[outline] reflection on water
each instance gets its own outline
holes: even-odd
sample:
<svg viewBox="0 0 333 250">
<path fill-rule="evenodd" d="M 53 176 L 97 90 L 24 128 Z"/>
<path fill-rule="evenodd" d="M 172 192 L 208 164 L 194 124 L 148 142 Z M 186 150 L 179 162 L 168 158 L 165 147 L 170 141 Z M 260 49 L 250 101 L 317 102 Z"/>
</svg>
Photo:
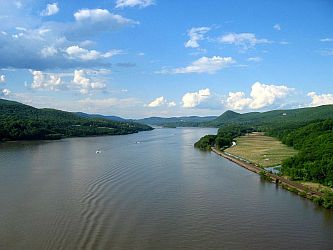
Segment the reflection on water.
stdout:
<svg viewBox="0 0 333 250">
<path fill-rule="evenodd" d="M 204 134 L 214 134 L 216 129 L 180 128 L 178 129 L 159 129 L 132 135 L 106 137 L 76 138 L 50 142 L 13 142 L 0 144 L 0 249 L 205 249 L 242 248 L 253 249 L 262 248 L 285 249 L 330 249 L 333 243 L 333 213 L 318 207 L 306 200 L 266 182 L 262 182 L 258 176 L 213 154 L 200 151 L 193 148 L 193 143 Z M 101 149 L 101 154 L 96 154 L 96 149 Z"/>
</svg>

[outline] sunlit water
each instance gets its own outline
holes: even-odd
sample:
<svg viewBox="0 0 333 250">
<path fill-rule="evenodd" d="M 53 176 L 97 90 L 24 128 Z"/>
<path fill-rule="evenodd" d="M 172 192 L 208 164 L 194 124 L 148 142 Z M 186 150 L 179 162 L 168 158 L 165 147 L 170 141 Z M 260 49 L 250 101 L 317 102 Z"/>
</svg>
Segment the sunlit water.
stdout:
<svg viewBox="0 0 333 250">
<path fill-rule="evenodd" d="M 77 138 L 48 142 L 13 142 L 0 144 L 0 249 L 9 249 L 245 249 L 333 249 L 333 212 L 318 207 L 309 201 L 261 180 L 258 176 L 212 153 L 205 153 L 193 148 L 193 143 L 202 136 L 208 133 L 216 133 L 215 129 L 181 128 L 177 129 L 158 129 L 133 135 L 89 138 Z M 101 154 L 96 154 L 96 149 L 101 149 Z"/>
</svg>

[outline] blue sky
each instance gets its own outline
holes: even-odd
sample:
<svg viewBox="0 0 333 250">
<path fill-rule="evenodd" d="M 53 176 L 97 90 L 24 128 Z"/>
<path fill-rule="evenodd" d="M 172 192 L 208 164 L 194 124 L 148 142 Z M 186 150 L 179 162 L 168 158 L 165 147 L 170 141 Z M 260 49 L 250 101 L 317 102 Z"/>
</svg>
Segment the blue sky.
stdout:
<svg viewBox="0 0 333 250">
<path fill-rule="evenodd" d="M 79 111 L 135 118 L 151 116 L 218 115 L 229 109 L 239 112 L 262 111 L 273 109 L 315 106 L 333 103 L 333 2 L 329 0 L 260 1 L 184 0 L 99 0 L 72 1 L 0 0 L 0 97 L 18 101 L 38 107 L 49 107 L 72 111 Z"/>
</svg>

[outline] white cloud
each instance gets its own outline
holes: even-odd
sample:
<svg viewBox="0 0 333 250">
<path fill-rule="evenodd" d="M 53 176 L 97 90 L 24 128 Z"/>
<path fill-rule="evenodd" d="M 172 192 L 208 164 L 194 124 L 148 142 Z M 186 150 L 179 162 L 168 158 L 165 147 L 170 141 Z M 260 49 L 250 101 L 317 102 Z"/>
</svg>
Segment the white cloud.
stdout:
<svg viewBox="0 0 333 250">
<path fill-rule="evenodd" d="M 97 79 L 93 80 L 93 79 L 87 77 L 88 72 L 85 70 L 75 70 L 74 72 L 73 85 L 79 87 L 81 95 L 82 94 L 88 94 L 90 91 L 95 90 L 105 90 L 106 88 L 106 84 L 102 81 Z"/>
<path fill-rule="evenodd" d="M 56 48 L 52 46 L 47 46 L 49 47 L 45 47 L 41 50 L 41 54 L 43 58 L 51 57 L 57 54 L 58 52 L 57 48 Z"/>
<path fill-rule="evenodd" d="M 45 73 L 41 71 L 31 71 L 33 77 L 33 81 L 31 85 L 31 88 L 36 89 L 41 89 L 58 90 L 64 88 L 64 83 L 62 80 L 59 75 L 50 73 Z"/>
<path fill-rule="evenodd" d="M 231 44 L 242 47 L 244 50 L 254 47 L 258 44 L 265 44 L 270 43 L 272 42 L 266 39 L 261 39 L 257 38 L 255 34 L 251 33 L 230 33 L 225 35 L 224 35 L 219 38 L 218 39 L 219 42 L 226 44 Z"/>
<path fill-rule="evenodd" d="M 106 79 L 98 76 L 108 75 L 111 74 L 111 71 L 107 69 L 83 69 L 79 70 L 75 70 L 74 72 L 62 73 L 51 73 L 39 71 L 30 71 L 33 77 L 33 81 L 29 87 L 33 89 L 46 90 L 79 90 L 81 94 L 87 94 L 93 91 L 102 91 L 106 89 Z M 70 80 L 72 77 L 72 81 Z"/>
<path fill-rule="evenodd" d="M 163 106 L 172 107 L 176 106 L 176 102 L 172 101 L 168 101 L 164 96 L 159 96 L 161 97 L 158 97 L 150 102 L 149 104 L 145 105 L 145 107 L 156 108 L 154 107 L 159 107 Z"/>
<path fill-rule="evenodd" d="M 119 24 L 129 24 L 136 23 L 131 20 L 123 17 L 120 15 L 111 13 L 106 9 L 82 9 L 74 13 L 74 18 L 79 22 L 103 23 L 107 24 L 109 21 L 109 25 L 115 22 Z"/>
<path fill-rule="evenodd" d="M 272 27 L 276 30 L 281 31 L 281 26 L 278 24 L 276 24 Z"/>
<path fill-rule="evenodd" d="M 85 37 L 90 39 L 94 36 L 101 32 L 108 32 L 116 30 L 122 27 L 132 25 L 139 24 L 139 22 L 126 18 L 118 14 L 114 14 L 110 12 L 106 9 L 82 9 L 74 13 L 74 18 L 76 22 L 65 27 L 65 36 L 68 38 L 73 38 L 77 40 L 77 38 L 81 39 Z"/>
<path fill-rule="evenodd" d="M 189 40 L 185 43 L 185 47 L 196 48 L 197 48 L 200 46 L 198 42 L 204 39 L 204 35 L 211 29 L 208 27 L 200 27 L 196 28 L 192 27 L 187 33 L 189 37 Z"/>
<path fill-rule="evenodd" d="M 0 89 L 0 96 L 8 96 L 12 93 L 11 92 L 10 90 L 5 88 L 6 89 Z"/>
<path fill-rule="evenodd" d="M 65 51 L 71 59 L 79 59 L 84 61 L 95 60 L 106 58 L 109 58 L 113 56 L 121 53 L 121 50 L 111 50 L 105 53 L 102 53 L 98 51 L 94 50 L 88 50 L 80 47 L 76 45 L 68 47 Z"/>
<path fill-rule="evenodd" d="M 147 106 L 150 107 L 158 107 L 164 105 L 166 103 L 166 99 L 162 96 L 160 97 L 159 97 L 150 102 Z"/>
<path fill-rule="evenodd" d="M 318 106 L 322 105 L 333 104 L 333 94 L 325 94 L 317 95 L 316 92 L 312 92 L 308 93 L 308 96 L 312 98 L 311 106 Z"/>
<path fill-rule="evenodd" d="M 241 110 L 250 108 L 251 109 L 258 109 L 266 107 L 275 103 L 277 100 L 285 97 L 293 91 L 293 89 L 283 85 L 268 85 L 264 84 L 257 82 L 252 85 L 251 90 L 250 97 L 246 97 L 245 92 L 230 92 L 225 105 L 229 108 L 237 110 Z"/>
<path fill-rule="evenodd" d="M 250 98 L 246 98 L 244 92 L 229 92 L 229 95 L 227 99 L 227 107 L 233 109 L 237 110 L 241 110 L 249 106 L 252 101 L 252 99 Z"/>
<path fill-rule="evenodd" d="M 167 104 L 168 106 L 169 107 L 175 107 L 177 105 L 175 101 L 171 101 Z"/>
<path fill-rule="evenodd" d="M 333 38 L 324 38 L 319 40 L 322 42 L 333 42 Z"/>
<path fill-rule="evenodd" d="M 209 98 L 211 94 L 210 89 L 206 88 L 207 89 L 202 89 L 197 92 L 189 92 L 185 94 L 182 98 L 182 106 L 186 108 L 193 108 L 197 106 L 204 101 Z"/>
<path fill-rule="evenodd" d="M 4 83 L 6 80 L 6 79 L 5 75 L 0 75 L 0 83 Z"/>
<path fill-rule="evenodd" d="M 154 1 L 152 0 L 117 0 L 116 4 L 116 8 L 133 7 L 137 6 L 143 8 L 154 4 Z"/>
<path fill-rule="evenodd" d="M 212 74 L 234 63 L 235 61 L 230 57 L 226 57 L 214 56 L 210 58 L 208 57 L 202 57 L 195 61 L 190 65 L 189 66 L 171 69 L 163 69 L 157 72 L 158 73 L 180 74 L 195 73 L 207 73 Z"/>
<path fill-rule="evenodd" d="M 110 62 L 105 60 L 105 57 L 110 57 L 114 51 L 93 51 L 91 46 L 95 45 L 92 41 L 96 36 L 114 31 L 120 28 L 138 23 L 119 15 L 114 14 L 105 9 L 90 9 L 78 10 L 74 15 L 73 21 L 47 21 L 38 17 L 33 15 L 29 15 L 30 11 L 25 8 L 17 9 L 14 5 L 13 1 L 5 1 L 2 7 L 2 12 L 0 26 L 0 68 L 15 68 L 41 70 L 50 69 L 64 69 L 102 67 L 111 67 Z M 98 57 L 98 60 L 83 60 L 76 57 L 74 61 L 66 52 L 66 48 L 74 45 L 87 50 L 83 57 L 88 59 Z M 21 1 L 25 4 L 32 1 Z"/>
<path fill-rule="evenodd" d="M 262 58 L 260 57 L 249 57 L 247 60 L 247 61 L 252 62 L 258 62 L 262 61 Z"/>
<path fill-rule="evenodd" d="M 50 4 L 47 4 L 47 5 L 46 9 L 42 11 L 41 16 L 51 16 L 57 14 L 59 11 L 58 3 L 54 3 Z"/>
</svg>

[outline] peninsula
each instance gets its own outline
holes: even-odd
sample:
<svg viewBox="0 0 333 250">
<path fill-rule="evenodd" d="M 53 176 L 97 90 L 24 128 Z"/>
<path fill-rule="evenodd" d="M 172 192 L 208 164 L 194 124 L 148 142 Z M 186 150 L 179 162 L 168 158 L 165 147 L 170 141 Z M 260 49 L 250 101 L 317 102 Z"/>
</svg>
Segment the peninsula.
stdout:
<svg viewBox="0 0 333 250">
<path fill-rule="evenodd" d="M 318 107 L 288 110 L 277 110 L 261 113 L 257 112 L 241 114 L 231 111 L 226 112 L 216 119 L 209 123 L 220 126 L 217 135 L 207 135 L 202 138 L 194 146 L 204 150 L 209 150 L 213 147 L 215 152 L 224 157 L 235 162 L 239 165 L 249 164 L 257 170 L 252 172 L 260 173 L 264 177 L 268 179 L 272 179 L 272 175 L 265 167 L 280 165 L 279 169 L 279 173 L 275 174 L 274 180 L 281 178 L 283 184 L 287 184 L 289 190 L 294 191 L 296 186 L 296 192 L 303 196 L 313 199 L 317 203 L 326 208 L 333 208 L 333 105 L 327 105 Z M 237 146 L 237 142 L 241 142 L 242 146 Z M 308 194 L 315 193 L 315 197 Z M 262 171 L 257 171 L 259 167 Z"/>
</svg>

